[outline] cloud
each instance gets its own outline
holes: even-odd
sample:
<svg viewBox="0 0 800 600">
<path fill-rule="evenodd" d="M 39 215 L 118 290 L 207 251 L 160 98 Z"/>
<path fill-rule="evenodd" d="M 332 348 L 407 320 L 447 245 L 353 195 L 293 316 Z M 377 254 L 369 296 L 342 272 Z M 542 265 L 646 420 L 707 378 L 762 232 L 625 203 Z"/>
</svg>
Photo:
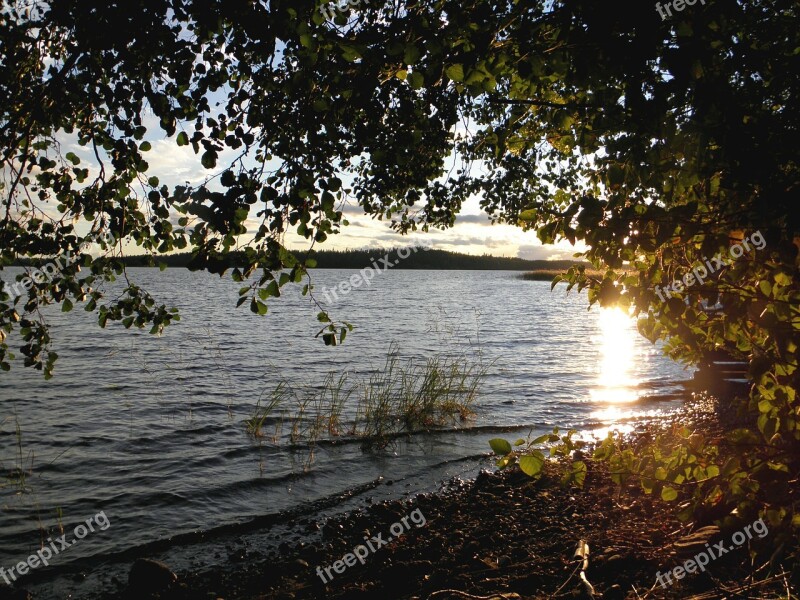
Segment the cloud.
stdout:
<svg viewBox="0 0 800 600">
<path fill-rule="evenodd" d="M 471 214 L 461 215 L 461 214 L 457 216 L 456 225 L 461 224 L 477 224 L 483 226 L 491 226 L 491 223 L 487 214 Z"/>
<path fill-rule="evenodd" d="M 575 260 L 574 255 L 578 250 L 571 248 L 559 248 L 554 246 L 534 245 L 519 245 L 517 253 L 517 257 L 529 260 Z"/>
<path fill-rule="evenodd" d="M 151 168 L 152 174 L 158 174 L 162 182 L 169 186 L 180 185 L 189 182 L 192 186 L 203 182 L 206 178 L 216 173 L 216 171 L 206 170 L 201 164 L 200 159 L 194 152 L 190 146 L 178 147 L 173 139 L 160 139 L 152 142 L 152 150 L 144 155 Z M 226 165 L 225 159 L 230 157 L 223 154 L 218 165 Z"/>
<path fill-rule="evenodd" d="M 484 248 L 497 248 L 505 246 L 508 243 L 502 239 L 498 239 L 474 236 L 467 237 L 463 236 L 457 236 L 444 240 L 443 241 L 443 245 L 460 247 L 465 246 L 470 246 Z"/>
<path fill-rule="evenodd" d="M 353 204 L 347 203 L 342 206 L 337 208 L 337 210 L 340 210 L 343 214 L 348 215 L 366 216 L 362 207 L 357 204 Z"/>
</svg>

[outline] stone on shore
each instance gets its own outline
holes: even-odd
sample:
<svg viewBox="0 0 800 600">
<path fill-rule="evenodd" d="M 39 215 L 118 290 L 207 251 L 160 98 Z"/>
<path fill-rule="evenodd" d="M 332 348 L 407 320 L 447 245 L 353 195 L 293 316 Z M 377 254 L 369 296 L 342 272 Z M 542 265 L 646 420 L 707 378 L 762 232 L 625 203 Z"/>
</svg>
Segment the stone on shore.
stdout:
<svg viewBox="0 0 800 600">
<path fill-rule="evenodd" d="M 169 589 L 178 579 L 177 575 L 165 564 L 159 561 L 148 559 L 137 559 L 133 565 L 129 574 L 128 585 L 129 591 L 145 594 L 153 594 L 163 592 Z"/>
</svg>

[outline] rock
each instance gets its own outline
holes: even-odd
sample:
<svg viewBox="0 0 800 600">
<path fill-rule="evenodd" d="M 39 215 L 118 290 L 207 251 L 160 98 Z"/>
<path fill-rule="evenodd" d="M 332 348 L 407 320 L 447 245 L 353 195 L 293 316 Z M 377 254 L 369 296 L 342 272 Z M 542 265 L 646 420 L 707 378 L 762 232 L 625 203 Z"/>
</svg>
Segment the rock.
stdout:
<svg viewBox="0 0 800 600">
<path fill-rule="evenodd" d="M 611 567 L 615 565 L 623 560 L 622 556 L 618 554 L 614 554 L 606 559 L 606 562 L 609 567 Z"/>
<path fill-rule="evenodd" d="M 133 565 L 129 574 L 128 585 L 130 591 L 134 591 L 143 594 L 152 594 L 162 592 L 170 588 L 178 579 L 177 575 L 171 571 L 167 565 L 159 561 L 148 559 L 137 559 Z"/>
<path fill-rule="evenodd" d="M 680 557 L 690 557 L 705 549 L 705 545 L 710 543 L 715 539 L 719 537 L 720 529 L 715 526 L 706 526 L 680 539 L 673 544 L 673 548 Z"/>
</svg>

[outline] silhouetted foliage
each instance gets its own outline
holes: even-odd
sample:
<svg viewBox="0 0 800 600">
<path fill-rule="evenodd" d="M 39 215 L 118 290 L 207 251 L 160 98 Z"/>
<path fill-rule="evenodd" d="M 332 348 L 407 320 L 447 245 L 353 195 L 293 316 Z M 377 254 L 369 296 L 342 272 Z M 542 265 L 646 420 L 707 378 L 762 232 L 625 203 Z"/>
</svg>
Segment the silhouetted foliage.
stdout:
<svg viewBox="0 0 800 600">
<path fill-rule="evenodd" d="M 790 0 L 717 1 L 697 4 L 663 21 L 650 2 L 438 0 L 374 3 L 326 19 L 316 1 L 156 0 L 134 4 L 61 0 L 57 2 L 5 3 L 0 21 L 0 134 L 4 203 L 0 232 L 0 260 L 78 252 L 87 235 L 111 233 L 98 259 L 88 254 L 17 299 L 0 290 L 0 368 L 10 368 L 6 334 L 17 327 L 24 339 L 25 364 L 50 372 L 55 356 L 37 307 L 57 301 L 68 311 L 78 301 L 100 319 L 159 331 L 176 316 L 132 282 L 118 299 L 104 299 L 100 285 L 122 272 L 122 241 L 155 255 L 185 249 L 193 253 L 192 266 L 244 281 L 240 302 L 259 314 L 286 283 L 301 282 L 316 262 L 312 251 L 346 224 L 342 204 L 350 197 L 369 215 L 389 221 L 398 232 L 451 226 L 466 199 L 475 195 L 494 221 L 520 224 L 545 242 L 582 241 L 590 248 L 585 257 L 605 274 L 599 278 L 580 268 L 571 269 L 569 284 L 588 289 L 589 302 L 631 308 L 649 339 L 666 341 L 669 355 L 692 363 L 713 349 L 729 348 L 751 361 L 753 430 L 733 440 L 737 458 L 723 469 L 694 471 L 680 461 L 711 459 L 700 450 L 674 457 L 666 477 L 698 505 L 723 504 L 742 515 L 765 509 L 772 525 L 799 525 L 796 491 L 800 409 L 797 397 L 800 314 L 796 236 L 800 233 L 798 140 L 800 105 L 798 3 Z M 717 271 L 713 276 L 662 301 L 655 291 L 729 246 L 729 235 L 762 231 L 767 247 Z M 191 148 L 209 177 L 202 184 L 163 185 L 160 167 L 146 160 L 156 139 Z M 289 253 L 282 241 L 289 230 L 307 241 L 307 252 Z M 328 345 L 347 333 L 322 312 Z M 230 270 L 227 254 L 242 250 L 247 264 Z M 780 510 L 766 506 L 775 486 L 780 487 Z M 61 152 L 67 143 L 79 143 L 82 153 Z M 665 455 L 646 455 L 635 460 L 666 460 Z M 704 310 L 721 300 L 722 311 Z"/>
</svg>

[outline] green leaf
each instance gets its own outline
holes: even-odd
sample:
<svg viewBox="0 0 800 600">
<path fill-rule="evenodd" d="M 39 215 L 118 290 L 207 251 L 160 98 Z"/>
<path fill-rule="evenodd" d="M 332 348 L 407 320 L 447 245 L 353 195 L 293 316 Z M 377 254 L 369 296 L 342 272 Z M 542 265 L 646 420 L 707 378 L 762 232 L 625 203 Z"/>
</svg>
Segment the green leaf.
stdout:
<svg viewBox="0 0 800 600">
<path fill-rule="evenodd" d="M 489 441 L 489 445 L 496 454 L 500 455 L 504 455 L 512 452 L 512 447 L 510 443 L 506 440 L 501 438 L 496 438 Z"/>
<path fill-rule="evenodd" d="M 204 168 L 208 169 L 212 169 L 216 166 L 217 162 L 217 154 L 215 151 L 209 150 L 202 155 L 201 162 Z"/>
<path fill-rule="evenodd" d="M 422 54 L 420 50 L 416 45 L 411 44 L 405 47 L 403 60 L 406 65 L 413 65 L 418 61 Z"/>
<path fill-rule="evenodd" d="M 151 150 L 152 146 L 150 142 L 146 141 L 145 141 L 140 144 L 139 148 L 141 152 L 147 152 Z"/>
<path fill-rule="evenodd" d="M 572 465 L 572 479 L 578 486 L 583 487 L 588 470 L 587 465 L 582 461 L 575 461 Z"/>
<path fill-rule="evenodd" d="M 65 298 L 62 307 L 62 312 L 67 313 L 67 312 L 71 312 L 73 309 L 73 303 L 68 299 L 70 298 Z"/>
<path fill-rule="evenodd" d="M 453 64 L 446 68 L 445 71 L 446 76 L 453 81 L 460 82 L 464 80 L 464 70 L 462 64 Z"/>
<path fill-rule="evenodd" d="M 791 285 L 792 281 L 792 277 L 788 274 L 783 272 L 779 272 L 774 274 L 774 279 L 778 284 L 783 286 L 787 286 Z"/>
<path fill-rule="evenodd" d="M 280 297 L 281 294 L 279 286 L 277 282 L 273 280 L 267 285 L 266 289 L 266 293 L 271 297 Z"/>
<path fill-rule="evenodd" d="M 259 301 L 255 297 L 251 301 L 250 309 L 254 314 L 263 315 L 267 314 L 268 310 L 267 305 Z"/>
<path fill-rule="evenodd" d="M 189 140 L 188 136 L 186 132 L 180 132 L 177 137 L 177 145 L 180 146 L 186 146 L 189 144 Z"/>
<path fill-rule="evenodd" d="M 343 59 L 349 62 L 354 62 L 361 58 L 361 55 L 357 48 L 353 46 L 345 44 L 341 44 L 340 47 L 342 51 L 342 55 Z"/>
<path fill-rule="evenodd" d="M 519 460 L 520 468 L 525 474 L 531 477 L 537 476 L 541 471 L 544 465 L 545 460 L 541 453 L 534 453 L 534 454 L 522 456 Z"/>
<path fill-rule="evenodd" d="M 662 490 L 661 496 L 662 500 L 669 502 L 676 500 L 678 497 L 678 492 L 673 488 L 669 486 L 665 486 Z"/>
<path fill-rule="evenodd" d="M 66 160 L 70 161 L 73 165 L 77 165 L 81 163 L 80 159 L 75 153 L 71 152 L 67 152 L 65 156 Z"/>
</svg>

